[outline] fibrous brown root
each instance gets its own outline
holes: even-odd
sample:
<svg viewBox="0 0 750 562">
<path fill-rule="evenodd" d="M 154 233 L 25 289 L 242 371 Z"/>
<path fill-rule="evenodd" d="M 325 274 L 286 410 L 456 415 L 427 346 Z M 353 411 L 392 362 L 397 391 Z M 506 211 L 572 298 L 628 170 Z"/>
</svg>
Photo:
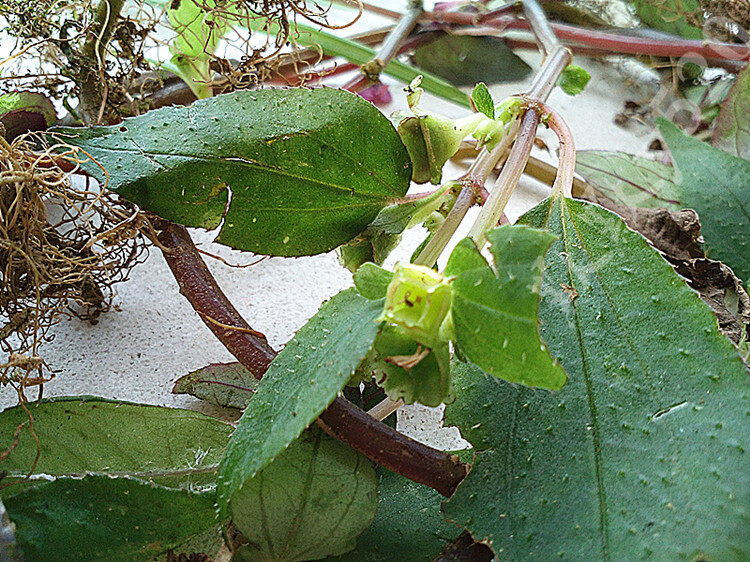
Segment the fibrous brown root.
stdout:
<svg viewBox="0 0 750 562">
<path fill-rule="evenodd" d="M 46 367 L 39 353 L 39 345 L 49 337 L 48 330 L 64 315 L 74 315 L 95 323 L 97 316 L 111 307 L 114 284 L 127 278 L 130 269 L 146 256 L 145 233 L 150 226 L 139 209 L 110 192 L 94 187 L 72 185 L 70 177 L 55 164 L 55 159 L 65 155 L 65 146 L 49 146 L 39 150 L 40 144 L 32 144 L 28 138 L 19 137 L 11 145 L 0 137 L 0 350 L 5 356 L 0 365 L 0 383 L 14 385 L 23 400 L 23 388 L 42 384 L 50 378 L 43 371 Z M 70 161 L 75 153 L 71 148 L 67 156 Z"/>
</svg>

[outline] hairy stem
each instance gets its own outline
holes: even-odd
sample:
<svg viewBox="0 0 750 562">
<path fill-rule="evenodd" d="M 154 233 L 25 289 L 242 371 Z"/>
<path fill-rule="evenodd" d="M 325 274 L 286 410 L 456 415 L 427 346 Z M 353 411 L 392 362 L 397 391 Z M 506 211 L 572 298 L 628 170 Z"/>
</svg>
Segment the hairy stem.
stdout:
<svg viewBox="0 0 750 562">
<path fill-rule="evenodd" d="M 257 378 L 261 379 L 276 354 L 263 336 L 251 329 L 220 288 L 206 266 L 185 227 L 153 217 L 153 224 L 159 232 L 158 239 L 163 246 L 165 258 L 180 287 L 180 291 L 188 300 L 207 326 L 234 356 Z M 467 467 L 455 457 L 412 440 L 373 418 L 342 397 L 338 397 L 320 417 L 318 423 L 330 434 L 349 444 L 372 460 L 401 475 L 428 486 L 449 497 L 467 473 Z"/>
</svg>

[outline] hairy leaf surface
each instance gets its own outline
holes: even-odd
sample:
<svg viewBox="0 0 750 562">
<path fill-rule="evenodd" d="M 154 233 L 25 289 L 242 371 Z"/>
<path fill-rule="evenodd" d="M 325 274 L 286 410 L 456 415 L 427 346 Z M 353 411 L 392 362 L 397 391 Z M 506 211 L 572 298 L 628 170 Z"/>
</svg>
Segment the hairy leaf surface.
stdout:
<svg viewBox="0 0 750 562">
<path fill-rule="evenodd" d="M 138 479 L 116 478 L 100 475 L 89 475 L 82 479 L 62 478 L 42 483 L 3 499 L 9 515 L 16 527 L 17 544 L 27 560 L 49 561 L 92 560 L 126 561 L 137 560 L 148 560 L 182 544 L 217 525 L 213 492 L 198 493 L 164 488 Z"/>
<path fill-rule="evenodd" d="M 546 255 L 540 311 L 544 339 L 570 375 L 567 386 L 555 394 L 504 384 L 468 364 L 457 364 L 453 372 L 458 398 L 447 410 L 447 421 L 457 425 L 479 453 L 471 472 L 444 509 L 447 517 L 469 529 L 476 539 L 487 539 L 500 557 L 512 560 L 535 559 L 679 559 L 744 560 L 750 556 L 750 458 L 750 378 L 735 349 L 720 332 L 712 312 L 643 238 L 627 228 L 619 217 L 597 206 L 576 200 L 547 200 L 522 218 L 525 223 L 547 228 L 559 237 Z"/>
<path fill-rule="evenodd" d="M 576 156 L 576 171 L 584 177 L 588 183 L 604 196 L 619 204 L 635 207 L 680 209 L 679 196 L 679 187 L 675 181 L 675 172 L 672 167 L 650 159 L 619 152 L 597 151 L 577 151 Z M 575 194 L 597 202 L 597 194 Z"/>
<path fill-rule="evenodd" d="M 355 289 L 349 289 L 340 293 L 324 304 L 315 316 L 302 327 L 272 363 L 246 409 L 230 441 L 219 470 L 219 504 L 225 511 L 235 493 L 301 434 L 325 409 L 344 387 L 359 364 L 369 351 L 380 327 L 376 320 L 383 308 L 383 300 L 370 301 L 356 293 Z"/>
<path fill-rule="evenodd" d="M 701 230 L 709 257 L 721 261 L 732 268 L 737 275 L 746 282 L 750 279 L 750 185 L 750 161 L 733 156 L 685 134 L 673 124 L 661 118 L 658 123 L 662 135 L 670 150 L 676 168 L 680 176 L 680 200 L 684 207 L 692 208 L 698 212 L 702 226 Z"/>
<path fill-rule="evenodd" d="M 524 226 L 503 226 L 487 232 L 496 271 L 492 270 L 471 242 L 460 244 L 455 257 L 451 256 L 447 270 L 458 272 L 453 284 L 453 296 L 451 310 L 455 343 L 465 357 L 492 375 L 511 382 L 551 389 L 559 389 L 565 384 L 566 376 L 562 368 L 556 363 L 540 340 L 537 315 L 544 254 L 554 238 L 549 233 Z M 469 268 L 480 263 L 484 264 L 475 269 Z"/>
<path fill-rule="evenodd" d="M 349 446 L 328 436 L 318 428 L 312 428 L 304 433 L 253 478 L 247 481 L 232 499 L 232 516 L 234 524 L 252 544 L 247 559 L 289 561 L 319 559 L 331 555 L 339 555 L 355 548 L 356 539 L 372 522 L 378 506 L 377 481 L 374 470 L 368 459 Z"/>
<path fill-rule="evenodd" d="M 107 170 L 109 187 L 131 201 L 170 220 L 193 227 L 216 228 L 224 219 L 217 241 L 238 249 L 283 256 L 308 255 L 328 251 L 352 239 L 375 218 L 381 209 L 407 191 L 412 170 L 407 152 L 391 123 L 373 105 L 358 96 L 338 89 L 300 89 L 240 91 L 196 102 L 191 106 L 159 109 L 137 117 L 125 119 L 121 125 L 86 129 L 58 129 L 68 142 L 82 148 Z M 105 179 L 100 168 L 91 161 L 83 167 L 101 180 Z M 225 214 L 229 191 L 233 197 Z"/>
<path fill-rule="evenodd" d="M 121 402 L 92 397 L 64 397 L 26 405 L 34 419 L 34 432 L 39 439 L 40 455 L 34 473 L 56 476 L 100 472 L 131 474 L 144 478 L 156 478 L 169 475 L 175 471 L 187 472 L 218 464 L 232 429 L 230 425 L 211 417 L 193 411 Z M 11 477 L 25 476 L 32 467 L 37 453 L 36 442 L 28 430 L 29 416 L 19 405 L 0 412 L 0 433 L 3 448 L 8 447 L 16 429 L 21 423 L 25 425 L 19 436 L 19 444 L 0 466 L 0 470 L 7 471 Z M 194 482 L 188 473 L 169 484 Z"/>
</svg>

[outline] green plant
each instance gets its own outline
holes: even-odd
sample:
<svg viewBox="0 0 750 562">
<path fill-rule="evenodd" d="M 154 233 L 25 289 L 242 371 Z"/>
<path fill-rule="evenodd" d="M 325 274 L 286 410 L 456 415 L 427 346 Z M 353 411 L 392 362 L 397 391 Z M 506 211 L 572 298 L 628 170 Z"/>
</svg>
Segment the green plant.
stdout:
<svg viewBox="0 0 750 562">
<path fill-rule="evenodd" d="M 177 73 L 199 100 L 190 105 L 154 109 L 103 127 L 55 127 L 36 140 L 3 141 L 8 154 L 2 178 L 13 194 L 50 176 L 22 175 L 18 161 L 87 175 L 137 207 L 138 229 L 161 249 L 185 297 L 239 363 L 211 366 L 178 381 L 181 391 L 245 410 L 236 428 L 195 412 L 115 402 L 89 397 L 27 403 L 23 394 L 36 363 L 6 363 L 2 382 L 18 390 L 21 404 L 0 414 L 2 501 L 15 528 L 0 536 L 0 553 L 17 547 L 28 559 L 140 559 L 200 555 L 246 560 L 430 560 L 448 546 L 471 551 L 479 558 L 672 559 L 745 560 L 749 555 L 750 472 L 747 459 L 750 388 L 745 361 L 750 300 L 732 270 L 747 281 L 750 248 L 747 244 L 750 172 L 741 118 L 747 96 L 744 75 L 738 79 L 715 125 L 717 146 L 735 134 L 737 156 L 692 138 L 668 121 L 658 122 L 675 164 L 671 167 L 623 155 L 584 154 L 577 169 L 589 182 L 577 181 L 574 140 L 561 115 L 545 102 L 572 60 L 535 0 L 524 1 L 522 21 L 509 5 L 472 14 L 458 9 L 425 16 L 447 23 L 530 25 L 546 56 L 528 92 L 496 103 L 485 84 L 476 85 L 469 100 L 477 112 L 457 121 L 420 109 L 421 81 L 412 79 L 407 91 L 410 112 L 389 119 L 352 92 L 327 88 L 242 90 L 212 96 L 218 37 L 241 22 L 238 5 L 190 4 L 191 22 L 174 23 L 183 4 L 171 4 L 170 20 L 180 38 Z M 184 226 L 219 229 L 217 240 L 239 250 L 278 256 L 305 256 L 338 249 L 343 264 L 354 271 L 353 286 L 330 299 L 278 354 L 237 312 L 204 265 Z M 454 455 L 409 440 L 344 397 L 362 401 L 362 391 L 389 397 L 369 411 L 384 419 L 402 403 L 447 404 L 446 417 L 473 446 L 473 452 Z M 551 194 L 512 225 L 497 226 L 524 169 L 551 184 Z M 361 90 L 385 70 L 423 10 L 413 6 L 349 88 Z M 420 197 L 408 197 L 410 181 L 441 183 L 444 165 L 469 135 L 476 141 L 475 157 L 465 174 Z M 559 166 L 553 173 L 529 158 L 539 125 L 552 129 L 560 141 Z M 381 267 L 405 229 L 424 224 L 429 232 L 409 263 Z M 85 80 L 78 89 L 86 124 L 101 120 L 105 98 Z M 696 228 L 680 228 L 675 209 L 689 206 L 699 212 L 707 242 L 702 249 Z M 467 236 L 447 252 L 449 241 L 473 205 L 482 207 Z M 561 82 L 569 94 L 582 89 L 589 75 L 573 68 Z M 19 258 L 7 231 L 0 256 L 9 265 Z M 99 39 L 110 33 L 111 4 L 98 21 Z M 506 161 L 490 194 L 484 186 L 501 158 Z M 451 97 L 455 91 L 429 79 L 421 85 Z M 273 35 L 290 23 L 284 15 L 266 30 Z M 10 106 L 13 117 L 34 107 Z M 635 3 L 647 15 L 649 2 Z"/>
</svg>

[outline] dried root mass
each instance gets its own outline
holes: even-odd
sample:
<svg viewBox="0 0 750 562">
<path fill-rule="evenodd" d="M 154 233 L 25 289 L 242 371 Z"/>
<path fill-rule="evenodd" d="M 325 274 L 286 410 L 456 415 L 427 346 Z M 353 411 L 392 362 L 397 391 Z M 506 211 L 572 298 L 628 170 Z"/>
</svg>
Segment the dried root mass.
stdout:
<svg viewBox="0 0 750 562">
<path fill-rule="evenodd" d="M 25 388 L 46 382 L 44 361 L 39 354 L 39 345 L 49 338 L 48 329 L 64 316 L 73 315 L 92 321 L 112 306 L 113 284 L 126 279 L 131 268 L 145 257 L 145 243 L 149 225 L 142 213 L 134 206 L 106 190 L 88 186 L 76 187 L 56 163 L 63 162 L 75 170 L 76 151 L 60 145 L 48 147 L 41 152 L 21 137 L 10 145 L 0 137 L 0 352 L 0 383 L 14 386 L 22 399 Z"/>
</svg>

